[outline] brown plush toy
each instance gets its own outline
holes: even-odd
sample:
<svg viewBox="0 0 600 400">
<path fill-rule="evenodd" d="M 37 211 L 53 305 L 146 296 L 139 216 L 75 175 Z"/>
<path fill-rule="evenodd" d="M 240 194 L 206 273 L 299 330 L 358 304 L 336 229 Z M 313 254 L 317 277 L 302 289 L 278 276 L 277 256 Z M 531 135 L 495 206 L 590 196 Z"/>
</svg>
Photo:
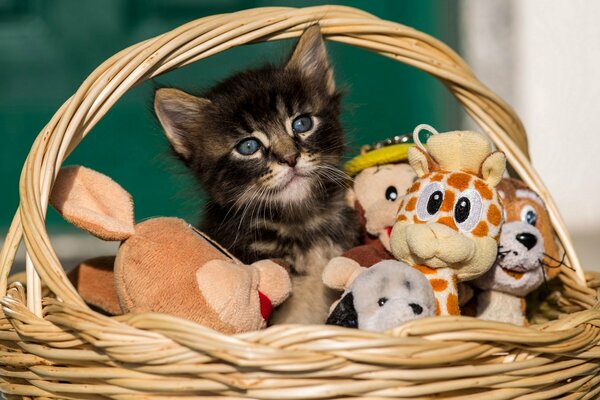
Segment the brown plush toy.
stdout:
<svg viewBox="0 0 600 400">
<path fill-rule="evenodd" d="M 548 213 L 540 196 L 519 180 L 506 178 L 500 182 L 497 188 L 504 205 L 506 220 L 503 226 L 498 251 L 498 256 L 494 265 L 487 273 L 470 283 L 481 291 L 476 295 L 476 316 L 482 319 L 513 323 L 519 325 L 526 325 L 525 308 L 525 296 L 537 288 L 546 280 L 558 275 L 558 268 L 544 267 L 559 265 L 559 252 Z"/>
<path fill-rule="evenodd" d="M 291 293 L 291 283 L 287 271 L 271 260 L 262 260 L 249 265 L 244 265 L 216 243 L 184 221 L 177 218 L 153 218 L 135 225 L 132 198 L 123 188 L 106 176 L 84 167 L 67 167 L 60 171 L 51 195 L 50 202 L 66 220 L 104 240 L 122 241 L 116 257 L 97 258 L 80 264 L 70 276 L 82 297 L 91 304 L 111 314 L 134 312 L 163 312 L 188 319 L 227 334 L 256 330 L 266 327 L 273 306 L 281 304 Z"/>
<path fill-rule="evenodd" d="M 390 250 L 390 233 L 395 220 L 400 199 L 416 179 L 416 175 L 412 168 L 407 162 L 408 149 L 413 145 L 406 143 L 397 143 L 374 149 L 366 148 L 362 150 L 360 155 L 349 161 L 345 167 L 347 173 L 354 178 L 353 186 L 349 193 L 349 199 L 358 214 L 364 229 L 364 235 L 363 244 L 348 250 L 339 257 L 332 259 L 330 263 L 338 268 L 344 265 L 351 267 L 361 266 L 369 267 L 383 260 L 395 259 Z"/>
</svg>

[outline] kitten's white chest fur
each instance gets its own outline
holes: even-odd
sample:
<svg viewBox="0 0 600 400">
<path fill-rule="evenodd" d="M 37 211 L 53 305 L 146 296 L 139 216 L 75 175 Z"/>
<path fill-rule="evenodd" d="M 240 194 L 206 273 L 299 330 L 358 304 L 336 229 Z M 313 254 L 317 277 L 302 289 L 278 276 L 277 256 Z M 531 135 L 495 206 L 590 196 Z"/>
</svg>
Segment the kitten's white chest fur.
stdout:
<svg viewBox="0 0 600 400">
<path fill-rule="evenodd" d="M 288 323 L 299 324 L 323 324 L 327 318 L 330 306 L 341 294 L 328 288 L 322 282 L 323 270 L 328 261 L 342 253 L 342 248 L 330 242 L 321 242 L 307 250 L 293 255 L 299 270 L 303 270 L 303 274 L 291 274 L 292 282 L 292 294 L 286 302 L 275 310 L 271 319 L 271 324 L 284 324 Z"/>
</svg>

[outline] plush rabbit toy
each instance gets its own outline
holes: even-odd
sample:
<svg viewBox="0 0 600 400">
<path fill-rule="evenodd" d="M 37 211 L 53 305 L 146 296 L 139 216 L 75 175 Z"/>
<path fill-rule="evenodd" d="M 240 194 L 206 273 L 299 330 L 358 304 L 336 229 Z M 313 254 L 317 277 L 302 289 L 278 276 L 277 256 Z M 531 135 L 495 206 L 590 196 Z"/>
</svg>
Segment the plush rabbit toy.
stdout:
<svg viewBox="0 0 600 400">
<path fill-rule="evenodd" d="M 265 328 L 273 306 L 281 304 L 291 293 L 291 284 L 287 270 L 269 260 L 262 260 L 249 265 L 244 265 L 216 243 L 184 221 L 177 218 L 154 218 L 135 224 L 131 196 L 113 180 L 92 170 L 80 166 L 64 168 L 60 171 L 52 191 L 50 202 L 67 221 L 104 240 L 122 241 L 116 256 L 93 259 L 80 264 L 71 277 L 84 300 L 109 313 L 146 312 L 163 312 L 186 318 L 224 333 L 236 333 Z"/>
</svg>

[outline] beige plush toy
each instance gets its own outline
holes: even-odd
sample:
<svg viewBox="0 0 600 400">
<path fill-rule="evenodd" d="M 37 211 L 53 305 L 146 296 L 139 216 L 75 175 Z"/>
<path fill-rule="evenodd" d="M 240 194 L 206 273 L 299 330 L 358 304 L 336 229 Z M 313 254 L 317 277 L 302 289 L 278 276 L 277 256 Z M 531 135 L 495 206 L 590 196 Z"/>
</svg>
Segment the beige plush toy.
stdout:
<svg viewBox="0 0 600 400">
<path fill-rule="evenodd" d="M 391 236 L 391 249 L 396 258 L 404 261 L 422 271 L 428 278 L 436 294 L 437 312 L 441 315 L 460 315 L 458 299 L 458 281 L 471 280 L 485 273 L 493 264 L 496 258 L 499 235 L 503 220 L 503 210 L 500 198 L 495 188 L 500 181 L 505 170 L 506 159 L 503 153 L 492 151 L 491 143 L 482 134 L 466 131 L 457 131 L 438 134 L 433 128 L 427 125 L 419 125 L 414 132 L 415 142 L 420 144 L 409 149 L 409 162 L 419 177 L 402 200 Z M 424 128 L 433 134 L 423 146 L 418 139 L 418 133 Z"/>
<path fill-rule="evenodd" d="M 344 265 L 369 267 L 380 261 L 394 258 L 390 251 L 390 243 L 389 239 L 392 227 L 395 221 L 400 200 L 417 177 L 408 161 L 408 149 L 413 145 L 409 143 L 396 143 L 390 138 L 389 144 L 372 146 L 366 146 L 361 150 L 361 154 L 349 161 L 345 166 L 346 172 L 354 179 L 353 186 L 349 192 L 349 200 L 358 215 L 364 230 L 364 236 L 362 244 L 346 251 L 342 255 L 331 260 L 329 264 L 340 266 Z M 400 141 L 405 136 L 397 136 L 395 141 Z"/>
<path fill-rule="evenodd" d="M 69 167 L 61 169 L 52 191 L 50 202 L 69 222 L 104 240 L 122 242 L 115 259 L 106 257 L 90 260 L 79 265 L 71 277 L 83 298 L 93 305 L 113 314 L 133 312 L 164 312 L 188 319 L 228 334 L 256 330 L 266 327 L 272 307 L 281 304 L 291 293 L 291 284 L 288 273 L 280 266 L 269 260 L 262 260 L 249 265 L 244 265 L 216 243 L 181 219 L 175 218 L 152 218 L 135 225 L 132 198 L 123 188 L 106 176 L 84 167 Z"/>
<path fill-rule="evenodd" d="M 497 259 L 494 265 L 487 273 L 470 283 L 481 290 L 476 297 L 476 316 L 483 319 L 526 325 L 525 308 L 525 296 L 540 286 L 546 279 L 550 279 L 558 273 L 558 268 L 549 268 L 558 265 L 559 253 L 548 214 L 544 203 L 539 195 L 519 180 L 507 178 L 501 181 L 497 188 L 504 205 L 506 220 L 502 229 Z"/>
</svg>

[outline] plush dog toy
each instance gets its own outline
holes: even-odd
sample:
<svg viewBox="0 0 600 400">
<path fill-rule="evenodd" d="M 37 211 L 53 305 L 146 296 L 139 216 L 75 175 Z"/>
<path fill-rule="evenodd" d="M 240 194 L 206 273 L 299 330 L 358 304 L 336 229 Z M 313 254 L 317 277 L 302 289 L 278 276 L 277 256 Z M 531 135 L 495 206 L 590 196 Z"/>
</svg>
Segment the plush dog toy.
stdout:
<svg viewBox="0 0 600 400">
<path fill-rule="evenodd" d="M 482 290 L 476 297 L 476 316 L 483 319 L 526 325 L 525 308 L 525 296 L 540 286 L 545 279 L 550 279 L 558 273 L 558 269 L 544 267 L 545 264 L 554 265 L 559 256 L 559 252 L 545 205 L 540 196 L 518 179 L 502 179 L 497 188 L 504 205 L 506 220 L 502 229 L 497 259 L 493 267 L 484 275 L 471 282 L 473 286 Z"/>
<path fill-rule="evenodd" d="M 435 315 L 436 308 L 434 294 L 429 282 L 420 272 L 401 262 L 394 260 L 387 260 L 377 263 L 369 268 L 338 265 L 325 267 L 324 276 L 324 282 L 328 287 L 339 290 L 344 290 L 342 297 L 333 307 L 326 323 L 332 325 L 336 325 L 373 331 L 382 331 L 393 328 L 409 320 Z"/>
<path fill-rule="evenodd" d="M 353 186 L 349 193 L 349 201 L 356 211 L 358 215 L 364 230 L 363 243 L 346 251 L 339 257 L 332 259 L 330 263 L 340 265 L 344 264 L 368 267 L 380 261 L 394 258 L 390 251 L 389 237 L 396 217 L 399 202 L 401 198 L 416 179 L 416 175 L 411 166 L 407 163 L 408 149 L 413 145 L 408 143 L 395 143 L 405 138 L 405 136 L 398 136 L 373 146 L 366 146 L 361 150 L 361 154 L 349 161 L 345 166 L 346 172 L 354 179 Z"/>
<path fill-rule="evenodd" d="M 110 313 L 147 312 L 163 312 L 183 317 L 227 334 L 261 329 L 265 327 L 273 306 L 281 304 L 291 293 L 291 283 L 287 271 L 272 261 L 262 260 L 249 265 L 244 265 L 216 243 L 181 219 L 175 218 L 153 218 L 135 225 L 132 198 L 123 188 L 106 176 L 84 167 L 67 167 L 60 171 L 49 201 L 67 221 L 104 240 L 122 242 L 115 258 L 107 257 L 90 260 L 79 265 L 71 277 L 83 298 L 93 305 Z"/>
<path fill-rule="evenodd" d="M 490 142 L 482 134 L 466 131 L 457 131 L 438 134 L 433 128 L 427 125 L 420 125 L 413 132 L 417 145 L 409 149 L 409 162 L 419 176 L 401 202 L 390 240 L 392 252 L 397 258 L 422 271 L 428 278 L 436 294 L 437 312 L 441 315 L 460 315 L 458 299 L 458 282 L 474 279 L 486 272 L 493 264 L 496 258 L 499 235 L 503 220 L 503 210 L 500 198 L 495 188 L 500 181 L 505 170 L 506 159 L 502 152 L 493 152 Z M 418 136 L 422 128 L 432 133 L 425 146 L 420 143 Z"/>
</svg>

